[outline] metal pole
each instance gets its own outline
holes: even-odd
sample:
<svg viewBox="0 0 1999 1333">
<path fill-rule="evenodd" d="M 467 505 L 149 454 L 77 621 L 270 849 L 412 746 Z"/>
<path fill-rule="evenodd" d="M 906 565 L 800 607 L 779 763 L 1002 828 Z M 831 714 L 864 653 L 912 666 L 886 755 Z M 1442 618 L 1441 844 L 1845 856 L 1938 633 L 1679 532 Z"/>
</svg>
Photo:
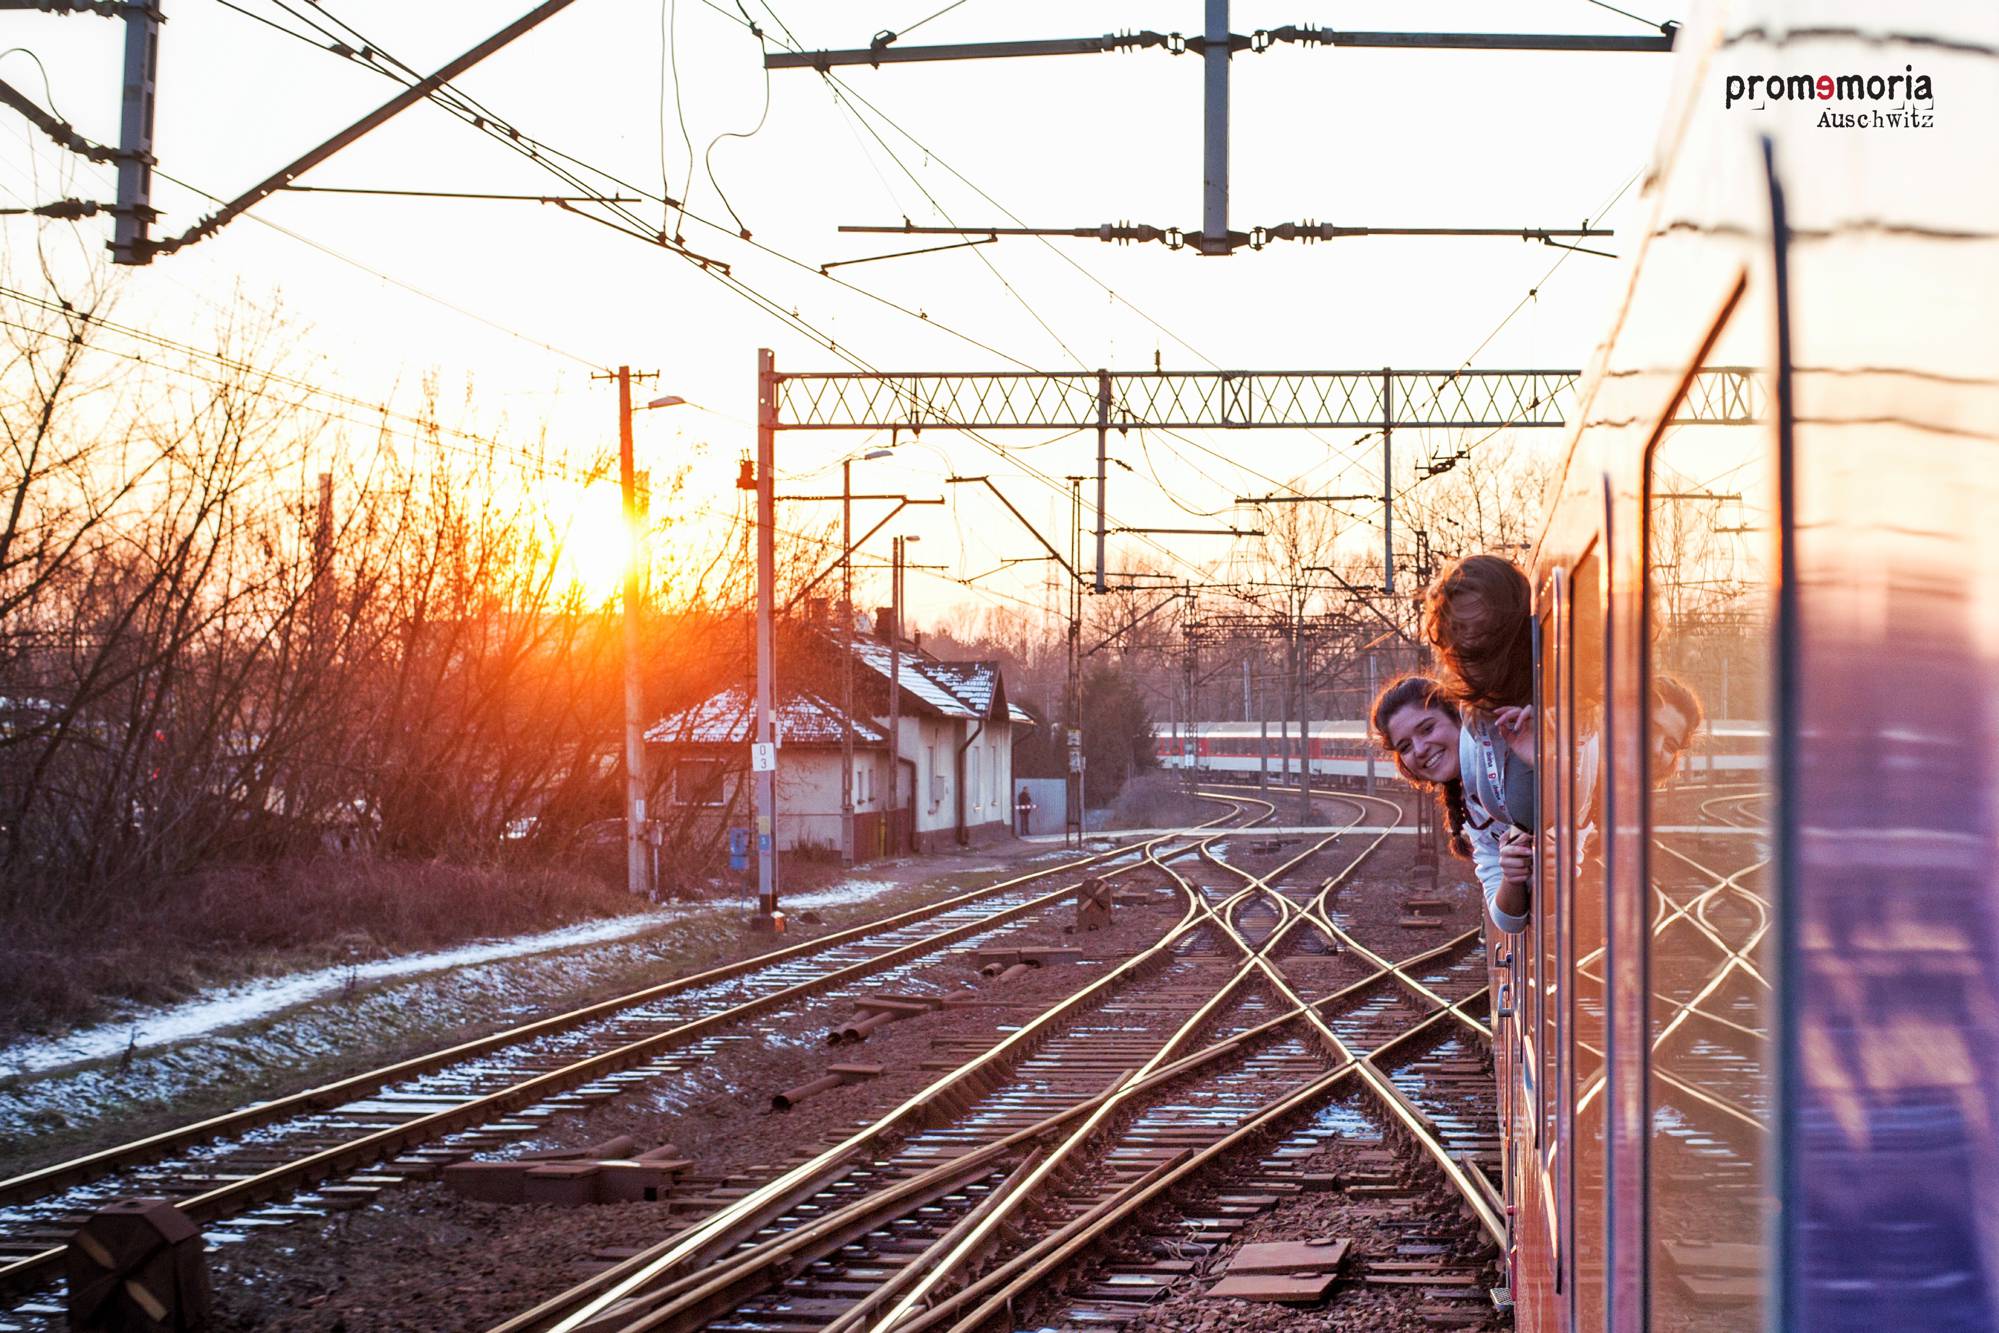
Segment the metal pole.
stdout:
<svg viewBox="0 0 1999 1333">
<path fill-rule="evenodd" d="M 1230 0 L 1206 0 L 1204 67 L 1204 141 L 1202 254 L 1229 255 L 1228 221 L 1230 22 Z"/>
<path fill-rule="evenodd" d="M 854 795 L 855 742 L 853 724 L 854 703 L 852 569 L 851 459 L 842 460 L 842 603 L 840 641 L 842 656 L 842 741 L 843 783 L 841 809 L 842 823 L 842 865 L 852 866 L 856 859 Z"/>
<path fill-rule="evenodd" d="M 900 841 L 898 817 L 900 808 L 900 660 L 901 610 L 904 552 L 904 537 L 894 536 L 892 540 L 891 584 L 891 606 L 889 632 L 889 727 L 890 791 L 888 811 L 888 836 L 892 851 L 899 855 L 905 848 Z M 912 790 L 912 810 L 915 794 Z"/>
<path fill-rule="evenodd" d="M 142 265 L 150 261 L 152 246 L 150 227 L 158 213 L 150 206 L 159 31 L 162 18 L 157 0 L 124 5 L 121 13 L 126 22 L 120 131 L 120 148 L 117 163 L 117 206 L 111 250 L 114 264 Z"/>
<path fill-rule="evenodd" d="M 756 609 L 756 741 L 763 746 L 775 746 L 774 617 L 774 445 L 776 414 L 774 355 L 770 349 L 758 349 L 758 410 L 756 480 L 757 605 Z M 754 772 L 755 819 L 758 850 L 759 905 L 752 928 L 775 932 L 784 929 L 778 906 L 778 876 L 776 774 L 774 762 Z"/>
<path fill-rule="evenodd" d="M 1392 454 L 1392 396 L 1393 378 L 1391 369 L 1386 368 L 1382 371 L 1383 451 L 1383 489 L 1384 593 L 1394 594 Z"/>
<path fill-rule="evenodd" d="M 1301 600 L 1296 631 L 1298 647 L 1297 654 L 1297 679 L 1300 769 L 1299 821 L 1301 826 L 1311 824 L 1311 767 L 1312 747 L 1310 728 L 1309 688 L 1307 677 L 1309 666 L 1309 650 L 1305 641 L 1303 625 L 1303 604 Z"/>
<path fill-rule="evenodd" d="M 626 777 L 627 888 L 632 895 L 643 896 L 648 892 L 647 861 L 644 838 L 645 804 L 640 649 L 640 564 L 641 550 L 634 457 L 630 368 L 622 365 L 617 370 L 620 480 L 624 516 L 627 528 L 627 553 L 622 600 L 624 724 L 624 750 Z"/>
<path fill-rule="evenodd" d="M 1068 641 L 1068 712 L 1067 723 L 1072 735 L 1080 735 L 1083 724 L 1080 712 L 1081 669 L 1080 630 L 1082 594 L 1080 581 L 1072 577 L 1070 581 Z M 1085 812 L 1084 774 L 1072 765 L 1067 775 L 1068 785 L 1067 801 L 1079 844 L 1082 837 Z M 1081 536 L 1081 480 L 1071 478 L 1071 568 L 1080 558 Z"/>
<path fill-rule="evenodd" d="M 1267 790 L 1269 746 L 1267 707 L 1264 701 L 1263 681 L 1259 678 L 1258 685 L 1259 751 L 1258 789 L 1260 793 Z"/>
<path fill-rule="evenodd" d="M 1376 692 L 1377 670 L 1376 653 L 1370 650 L 1366 660 L 1366 701 L 1362 709 L 1364 719 L 1369 715 Z M 1377 782 L 1376 765 L 1377 746 L 1370 743 L 1364 745 L 1367 757 L 1366 761 L 1365 790 L 1368 795 L 1375 795 Z"/>
<path fill-rule="evenodd" d="M 1108 371 L 1100 369 L 1098 373 L 1098 409 L 1096 475 L 1096 510 L 1094 591 L 1100 594 L 1106 592 L 1106 483 L 1107 435 L 1111 402 L 1111 383 Z"/>
<path fill-rule="evenodd" d="M 1198 752 L 1200 737 L 1199 725 L 1197 641 L 1191 632 L 1194 620 L 1195 604 L 1190 582 L 1184 585 L 1187 604 L 1183 625 L 1183 670 L 1185 686 L 1185 715 L 1187 722 L 1186 761 L 1186 781 L 1189 794 L 1196 788 L 1194 769 L 1199 760 Z"/>
</svg>

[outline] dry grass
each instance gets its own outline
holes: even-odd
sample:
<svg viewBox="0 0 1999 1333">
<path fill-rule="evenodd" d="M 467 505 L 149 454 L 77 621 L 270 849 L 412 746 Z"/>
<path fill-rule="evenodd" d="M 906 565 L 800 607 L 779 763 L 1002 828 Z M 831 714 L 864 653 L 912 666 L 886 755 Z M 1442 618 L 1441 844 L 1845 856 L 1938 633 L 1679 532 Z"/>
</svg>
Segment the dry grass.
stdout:
<svg viewBox="0 0 1999 1333">
<path fill-rule="evenodd" d="M 118 1002 L 164 1003 L 204 988 L 257 975 L 438 948 L 476 938 L 508 935 L 634 910 L 637 905 L 621 888 L 570 870 L 483 868 L 332 857 L 271 866 L 213 870 L 161 889 L 151 901 L 107 913 L 97 919 L 57 925 L 23 916 L 0 923 L 0 1040 L 102 1016 Z"/>
</svg>

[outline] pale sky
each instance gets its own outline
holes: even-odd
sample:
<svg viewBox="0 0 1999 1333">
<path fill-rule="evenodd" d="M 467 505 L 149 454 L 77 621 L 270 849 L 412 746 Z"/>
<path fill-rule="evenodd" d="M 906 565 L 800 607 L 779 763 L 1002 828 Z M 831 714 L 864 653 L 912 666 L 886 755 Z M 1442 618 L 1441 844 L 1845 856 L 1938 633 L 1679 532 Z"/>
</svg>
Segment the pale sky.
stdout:
<svg viewBox="0 0 1999 1333">
<path fill-rule="evenodd" d="M 882 113 L 845 110 L 816 72 L 773 71 L 760 131 L 715 143 L 712 181 L 700 161 L 715 136 L 757 126 L 767 93 L 757 45 L 729 0 L 582 0 L 457 82 L 518 129 L 654 193 L 684 194 L 699 217 L 679 224 L 689 247 L 733 264 L 738 278 L 884 370 L 1129 368 L 1332 369 L 1457 367 L 1541 280 L 1562 252 L 1516 240 L 1353 239 L 1209 259 L 1160 247 L 1027 239 L 834 270 L 918 319 L 819 277 L 818 264 L 941 242 L 838 234 L 840 223 L 1007 223 L 996 203 L 1032 225 L 1199 225 L 1201 62 L 1160 52 L 844 69 L 839 78 Z M 587 368 L 628 362 L 701 406 L 638 417 L 639 465 L 663 472 L 691 460 L 690 493 L 730 506 L 736 456 L 753 445 L 756 348 L 774 347 L 780 369 L 845 370 L 840 361 L 673 254 L 540 204 L 289 194 L 270 199 L 208 240 L 125 275 L 119 318 L 196 342 L 236 294 L 295 323 L 297 375 L 374 402 L 437 374 L 451 400 L 471 385 L 475 427 L 549 433 L 579 465 L 615 449 L 614 395 Z M 1604 248 L 1634 249 L 1639 187 L 1601 213 L 1645 162 L 1664 102 L 1671 57 L 1660 55 L 1396 52 L 1284 46 L 1233 61 L 1232 226 L 1311 220 L 1353 225 L 1577 226 L 1587 217 L 1624 232 Z M 227 198 L 391 95 L 389 81 L 212 0 L 165 0 L 156 145 L 161 171 Z M 1190 519 L 1161 490 L 1200 512 L 1270 488 L 1230 462 L 1347 491 L 1379 487 L 1377 453 L 1343 476 L 1335 437 L 1243 432 L 1204 439 L 1222 458 L 1161 436 L 1119 443 L 1110 506 L 1117 523 L 1253 525 L 1251 512 Z M 922 445 L 856 467 L 857 489 L 948 495 L 956 503 L 897 521 L 961 576 L 1038 549 L 989 497 L 937 484 L 949 470 L 992 474 L 1059 545 L 1068 503 L 974 441 L 928 431 Z M 421 104 L 321 166 L 301 183 L 542 194 L 570 188 L 433 105 Z M 0 76 L 100 141 L 115 142 L 121 23 L 16 11 L 0 17 Z M 1475 357 L 1482 368 L 1583 366 L 1625 281 L 1623 263 L 1574 254 Z M 1237 0 L 1235 31 L 1306 21 L 1347 27 L 1645 34 L 1646 27 L 1588 2 L 1353 4 L 1319 10 Z M 910 44 L 1201 29 L 1201 3 L 1060 4 L 969 0 L 903 39 Z M 528 9 L 528 0 L 446 4 L 283 0 L 323 24 L 334 13 L 398 59 L 426 72 Z M 8 110 L 0 113 L 0 206 L 112 195 L 108 171 L 70 158 Z M 939 10 L 944 1 L 795 4 L 774 9 L 805 47 L 852 47 Z M 96 260 L 109 220 L 54 224 L 0 217 L 9 285 L 38 288 L 36 248 L 62 274 Z M 780 435 L 783 486 L 838 490 L 837 462 L 861 437 Z M 1094 440 L 1081 434 L 1021 455 L 1050 475 L 1090 470 Z M 160 179 L 161 235 L 176 234 L 210 209 L 206 201 Z M 920 612 L 968 600 L 965 586 L 921 577 L 910 584 Z M 1175 555 L 1216 561 L 1226 541 L 1176 537 Z M 761 241 L 807 267 L 754 251 L 734 236 L 728 205 Z M 236 0 L 249 13 L 302 29 L 278 0 Z M 1684 0 L 1632 7 L 1651 21 L 1684 17 Z M 991 585 L 1039 601 L 1038 573 Z M 777 41 L 784 30 L 759 0 L 743 2 Z"/>
</svg>

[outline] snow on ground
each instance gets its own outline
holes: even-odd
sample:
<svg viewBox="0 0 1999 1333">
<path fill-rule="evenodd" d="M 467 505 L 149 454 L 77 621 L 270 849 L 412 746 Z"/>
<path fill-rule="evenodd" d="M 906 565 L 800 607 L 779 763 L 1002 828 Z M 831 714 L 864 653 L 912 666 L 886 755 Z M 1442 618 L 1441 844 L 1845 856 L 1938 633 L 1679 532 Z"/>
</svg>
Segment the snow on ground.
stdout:
<svg viewBox="0 0 1999 1333">
<path fill-rule="evenodd" d="M 174 1006 L 141 1010 L 112 1022 L 77 1029 L 60 1037 L 24 1041 L 0 1048 L 0 1078 L 32 1074 L 68 1065 L 119 1057 L 129 1049 L 144 1051 L 237 1028 L 353 986 L 457 969 L 500 960 L 550 953 L 630 938 L 697 914 L 727 908 L 713 901 L 670 905 L 656 910 L 585 922 L 554 930 L 347 966 L 334 966 L 217 989 Z M 789 910 L 850 904 L 867 900 L 901 886 L 893 880 L 853 880 L 783 899 Z"/>
</svg>

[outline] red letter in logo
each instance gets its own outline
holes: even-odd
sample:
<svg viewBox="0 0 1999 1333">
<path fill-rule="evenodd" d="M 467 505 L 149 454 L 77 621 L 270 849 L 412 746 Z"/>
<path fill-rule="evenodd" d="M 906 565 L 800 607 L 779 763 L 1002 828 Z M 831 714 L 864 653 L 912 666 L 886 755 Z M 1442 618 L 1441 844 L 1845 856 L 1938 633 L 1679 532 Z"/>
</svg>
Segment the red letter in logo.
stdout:
<svg viewBox="0 0 1999 1333">
<path fill-rule="evenodd" d="M 1816 89 L 1817 97 L 1821 100 L 1831 100 L 1834 95 L 1834 81 L 1829 75 L 1820 75 L 1816 81 Z"/>
</svg>

